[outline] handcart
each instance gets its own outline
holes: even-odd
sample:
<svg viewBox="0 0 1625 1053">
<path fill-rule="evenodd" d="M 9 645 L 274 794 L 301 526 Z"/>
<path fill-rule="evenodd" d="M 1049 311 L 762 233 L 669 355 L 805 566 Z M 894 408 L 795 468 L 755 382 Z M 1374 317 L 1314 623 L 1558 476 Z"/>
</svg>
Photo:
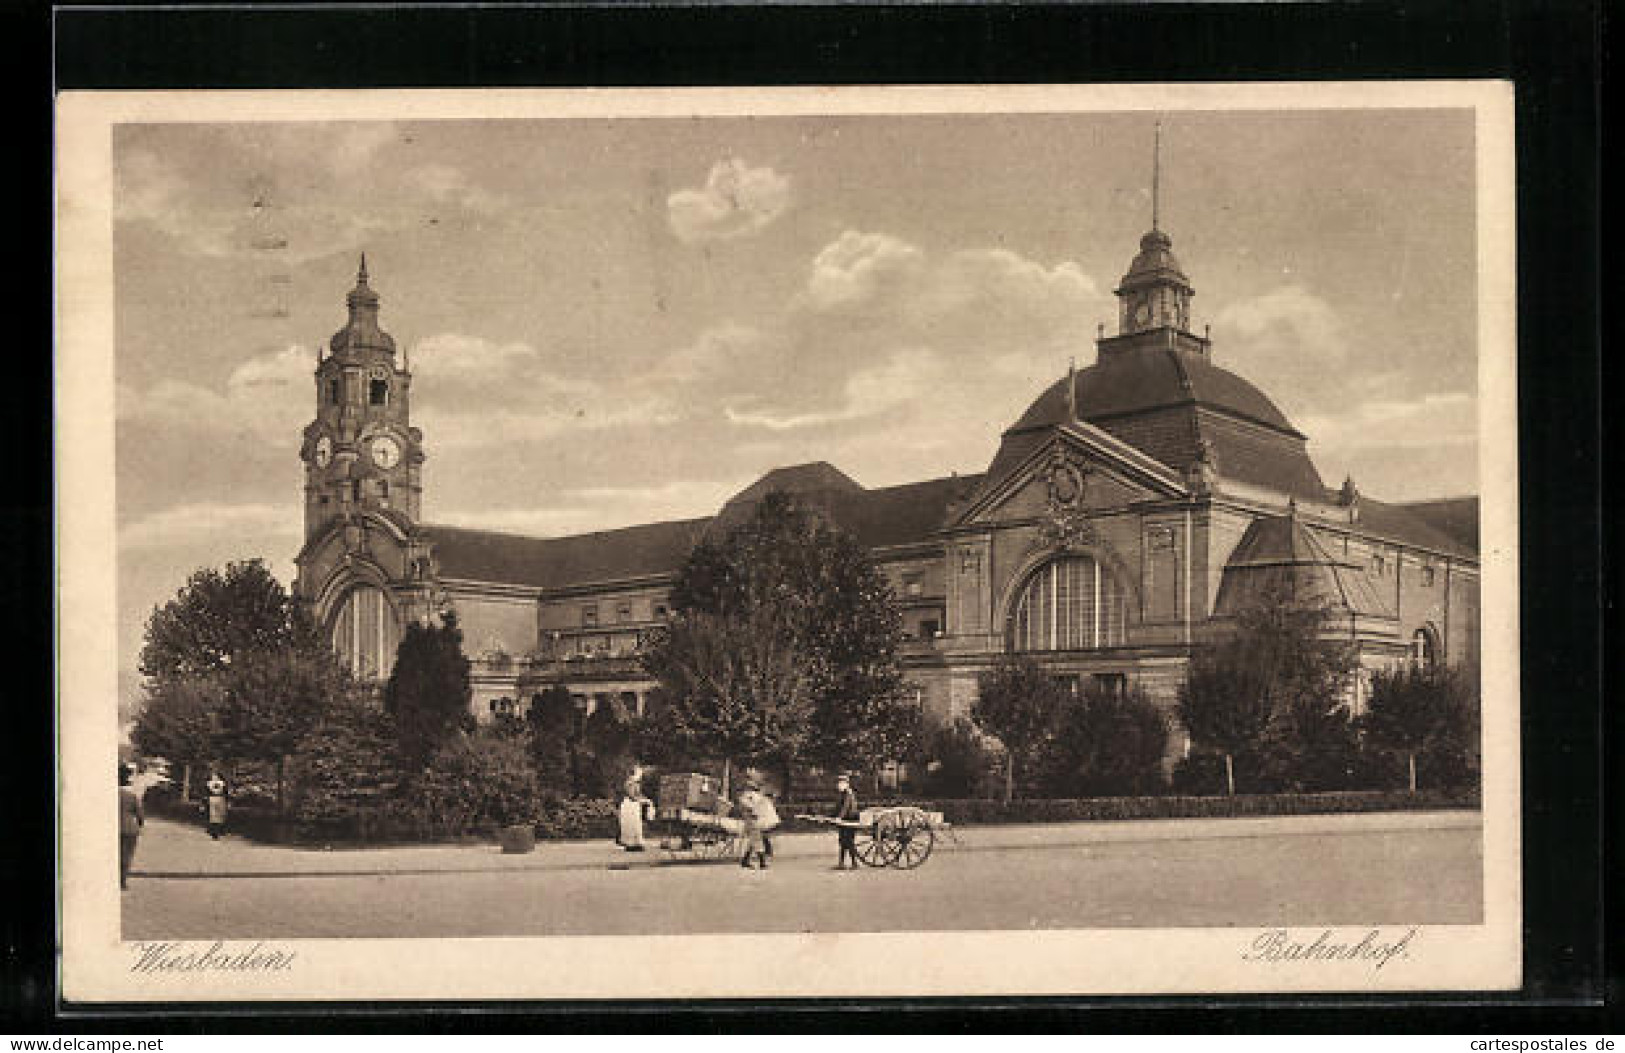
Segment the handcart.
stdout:
<svg viewBox="0 0 1625 1053">
<path fill-rule="evenodd" d="M 705 860 L 724 860 L 738 858 L 745 839 L 743 821 L 728 814 L 731 809 L 729 803 L 720 795 L 720 781 L 714 777 L 696 773 L 663 775 L 657 788 L 656 810 L 650 831 L 659 837 L 659 845 L 672 859 Z"/>
<path fill-rule="evenodd" d="M 827 816 L 799 815 L 800 819 L 855 830 L 855 852 L 860 862 L 868 867 L 910 870 L 922 865 L 931 855 L 938 830 L 948 829 L 942 814 L 910 806 L 889 806 L 861 810 L 858 820 L 842 820 Z"/>
</svg>

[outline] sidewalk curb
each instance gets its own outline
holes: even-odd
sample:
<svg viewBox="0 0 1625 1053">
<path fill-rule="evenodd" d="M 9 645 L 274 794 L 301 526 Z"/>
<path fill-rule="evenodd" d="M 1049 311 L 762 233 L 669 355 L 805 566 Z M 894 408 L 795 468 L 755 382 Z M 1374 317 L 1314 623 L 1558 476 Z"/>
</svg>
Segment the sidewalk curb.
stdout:
<svg viewBox="0 0 1625 1053">
<path fill-rule="evenodd" d="M 1254 817 L 1035 824 L 991 824 L 984 826 L 954 826 L 948 835 L 937 839 L 938 852 L 971 852 L 1055 850 L 1153 844 L 1318 835 L 1367 836 L 1403 831 L 1482 828 L 1482 814 L 1471 809 L 1429 812 L 1351 813 L 1312 816 Z M 673 856 L 653 847 L 647 857 L 631 860 L 615 855 L 606 843 L 572 841 L 537 844 L 542 853 L 571 850 L 604 852 L 600 859 L 539 860 L 496 865 L 472 858 L 463 865 L 284 870 L 280 869 L 236 870 L 143 869 L 138 861 L 130 876 L 158 880 L 336 878 L 585 871 L 648 871 L 672 868 L 737 866 L 736 860 L 696 860 Z M 825 842 L 826 833 L 804 832 L 777 837 L 783 859 L 809 859 L 824 853 L 808 851 L 783 852 L 781 848 Z M 254 851 L 327 854 L 315 849 L 254 845 Z M 1367 823 L 1347 829 L 1327 830 L 1325 825 L 1354 818 L 1364 819 Z M 977 843 L 977 831 L 995 834 L 993 843 Z M 1240 824 L 1198 831 L 1193 825 Z M 470 851 L 470 846 L 444 846 L 446 851 Z M 492 855 L 492 846 L 478 846 L 483 855 Z M 1044 838 L 1045 831 L 1072 836 Z M 371 849 L 363 851 L 389 853 L 393 849 Z M 407 851 L 419 851 L 430 846 L 413 846 Z M 1006 840 L 1022 832 L 1029 836 Z"/>
</svg>

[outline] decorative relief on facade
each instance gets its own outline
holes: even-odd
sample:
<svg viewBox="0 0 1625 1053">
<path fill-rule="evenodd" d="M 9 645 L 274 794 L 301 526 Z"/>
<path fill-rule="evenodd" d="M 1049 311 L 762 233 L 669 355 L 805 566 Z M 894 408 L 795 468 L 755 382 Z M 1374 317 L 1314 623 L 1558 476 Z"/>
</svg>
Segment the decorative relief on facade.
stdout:
<svg viewBox="0 0 1625 1053">
<path fill-rule="evenodd" d="M 1083 506 L 1088 487 L 1089 465 L 1078 460 L 1064 447 L 1058 445 L 1046 471 L 1048 496 L 1044 518 L 1039 527 L 1040 537 L 1047 546 L 1067 551 L 1091 548 L 1099 544 L 1098 533 L 1088 521 Z"/>
</svg>

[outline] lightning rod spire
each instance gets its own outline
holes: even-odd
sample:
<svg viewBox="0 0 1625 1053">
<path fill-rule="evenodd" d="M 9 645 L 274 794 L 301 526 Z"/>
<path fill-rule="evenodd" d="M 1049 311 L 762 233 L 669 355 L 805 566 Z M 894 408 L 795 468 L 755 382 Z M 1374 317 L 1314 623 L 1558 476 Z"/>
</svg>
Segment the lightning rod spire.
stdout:
<svg viewBox="0 0 1625 1053">
<path fill-rule="evenodd" d="M 1153 231 L 1159 230 L 1160 178 L 1160 148 L 1162 125 L 1160 119 L 1155 125 L 1153 165 L 1152 202 L 1152 227 Z"/>
</svg>

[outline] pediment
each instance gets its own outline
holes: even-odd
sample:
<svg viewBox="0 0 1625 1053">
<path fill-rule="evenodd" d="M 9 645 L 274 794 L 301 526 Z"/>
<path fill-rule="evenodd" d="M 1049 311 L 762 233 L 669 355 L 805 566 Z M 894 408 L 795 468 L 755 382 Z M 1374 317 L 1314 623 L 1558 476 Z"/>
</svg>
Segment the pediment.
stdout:
<svg viewBox="0 0 1625 1053">
<path fill-rule="evenodd" d="M 1076 421 L 1054 429 L 1048 439 L 1000 479 L 989 479 L 982 489 L 960 512 L 953 525 L 972 525 L 1055 517 L 1057 513 L 1078 517 L 1122 508 L 1148 499 L 1185 497 L 1189 492 L 1178 472 L 1089 423 Z"/>
</svg>

